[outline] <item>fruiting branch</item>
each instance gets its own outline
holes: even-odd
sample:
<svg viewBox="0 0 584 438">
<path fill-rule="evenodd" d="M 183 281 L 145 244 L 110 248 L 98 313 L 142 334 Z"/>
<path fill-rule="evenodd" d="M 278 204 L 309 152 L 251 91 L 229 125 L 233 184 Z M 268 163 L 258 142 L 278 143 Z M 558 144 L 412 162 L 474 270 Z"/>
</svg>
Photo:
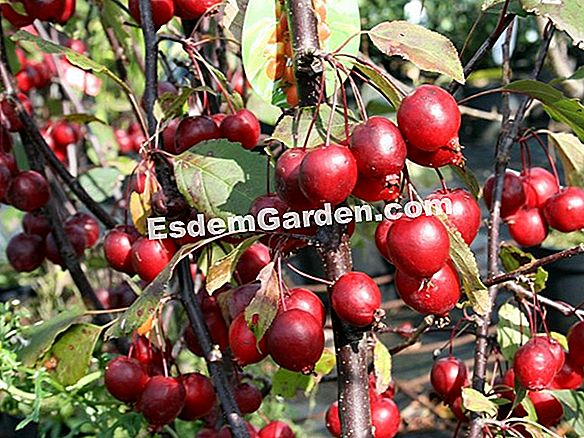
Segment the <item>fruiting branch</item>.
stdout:
<svg viewBox="0 0 584 438">
<path fill-rule="evenodd" d="M 499 273 L 498 256 L 500 238 L 501 212 L 501 203 L 503 192 L 503 183 L 505 172 L 509 162 L 511 150 L 519 131 L 531 99 L 522 96 L 522 100 L 516 111 L 513 118 L 504 118 L 501 132 L 497 145 L 495 173 L 495 183 L 492 207 L 489 222 L 488 261 L 488 273 L 490 279 Z M 477 328 L 477 332 L 473 378 L 473 388 L 481 392 L 484 391 L 486 373 L 488 340 L 488 331 L 491 321 L 492 314 L 485 314 Z M 547 27 L 531 76 L 534 80 L 538 77 L 543 65 L 554 31 L 552 26 Z M 474 418 L 471 427 L 469 438 L 478 438 L 481 434 L 481 425 L 480 418 Z M 490 299 L 493 304 L 497 296 L 498 286 L 494 285 L 489 288 Z"/>
<path fill-rule="evenodd" d="M 233 435 L 237 438 L 248 438 L 249 434 L 234 397 L 226 374 L 222 364 L 222 357 L 220 351 L 216 350 L 208 332 L 200 305 L 196 298 L 189 260 L 186 259 L 179 264 L 178 272 L 179 290 L 180 296 L 188 316 L 192 328 L 204 353 L 206 363 L 224 414 Z M 157 39 L 153 21 L 151 4 L 150 0 L 140 0 L 140 12 L 145 43 L 146 75 L 146 83 L 144 99 L 148 124 L 148 130 L 150 137 L 155 137 L 157 129 L 157 123 L 153 109 L 156 98 L 157 70 Z M 172 197 L 180 197 L 167 161 L 159 154 L 154 155 L 156 163 L 157 176 L 166 194 Z"/>
<path fill-rule="evenodd" d="M 64 266 L 68 270 L 82 297 L 89 306 L 99 310 L 103 310 L 103 306 L 99 300 L 81 267 L 74 250 L 63 226 L 63 222 L 60 218 L 57 205 L 51 196 L 45 207 L 46 212 L 56 244 L 63 259 Z M 23 124 L 24 128 L 20 133 L 24 149 L 31 168 L 44 176 L 44 169 L 45 165 L 43 155 L 39 154 L 34 139 L 35 133 L 40 135 L 35 124 L 22 105 L 18 100 L 12 98 L 15 89 L 12 77 L 9 70 L 2 24 L 2 18 L 0 15 L 0 74 L 4 87 L 9 94 L 9 102 L 14 108 L 15 112 Z M 96 317 L 104 323 L 110 320 L 109 315 L 100 315 Z"/>
</svg>

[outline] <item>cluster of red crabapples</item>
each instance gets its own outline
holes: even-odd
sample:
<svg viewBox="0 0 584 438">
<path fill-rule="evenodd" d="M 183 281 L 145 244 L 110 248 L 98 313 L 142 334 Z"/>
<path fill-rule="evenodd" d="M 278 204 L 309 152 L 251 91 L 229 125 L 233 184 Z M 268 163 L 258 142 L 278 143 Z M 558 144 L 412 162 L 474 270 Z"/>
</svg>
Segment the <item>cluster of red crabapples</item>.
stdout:
<svg viewBox="0 0 584 438">
<path fill-rule="evenodd" d="M 376 389 L 376 380 L 372 373 L 369 377 L 369 393 L 371 417 L 374 438 L 392 438 L 397 434 L 401 420 L 401 416 L 398 408 L 393 399 L 395 392 L 395 387 L 392 382 L 387 390 L 379 394 Z M 333 437 L 341 437 L 342 428 L 339 413 L 338 402 L 333 402 L 329 407 L 325 416 L 326 426 L 328 430 Z"/>
<path fill-rule="evenodd" d="M 502 199 L 500 209 L 502 219 L 507 223 L 511 235 L 518 244 L 527 247 L 540 245 L 546 238 L 550 227 L 560 232 L 567 233 L 584 229 L 584 189 L 574 186 L 560 187 L 557 176 L 540 167 L 531 167 L 520 173 L 512 170 L 507 170 L 504 176 Z M 484 185 L 484 198 L 487 206 L 491 207 L 495 182 L 495 177 L 491 176 Z"/>
<path fill-rule="evenodd" d="M 578 322 L 571 327 L 567 337 L 568 351 L 565 350 L 559 342 L 545 334 L 538 334 L 532 337 L 515 352 L 512 366 L 500 377 L 496 379 L 493 390 L 497 397 L 508 400 L 509 404 L 502 404 L 498 415 L 502 420 L 507 417 L 515 399 L 517 387 L 527 390 L 527 396 L 535 409 L 539 423 L 547 428 L 557 424 L 563 416 L 562 404 L 547 390 L 577 390 L 582 386 L 584 375 L 584 322 Z M 465 423 L 468 419 L 462 408 L 461 396 L 463 388 L 469 385 L 467 368 L 463 362 L 454 356 L 450 355 L 436 360 L 431 371 L 431 382 L 434 390 L 451 408 L 456 417 Z M 518 403 L 511 415 L 522 417 L 527 414 L 523 405 Z"/>
<path fill-rule="evenodd" d="M 228 425 L 217 426 L 218 415 L 216 394 L 212 381 L 205 375 L 195 372 L 173 376 L 169 375 L 169 365 L 172 360 L 169 348 L 161 348 L 153 344 L 148 337 L 134 335 L 128 356 L 117 356 L 108 362 L 105 372 L 105 386 L 113 397 L 132 406 L 135 410 L 141 413 L 148 422 L 152 431 L 157 431 L 177 418 L 186 421 L 202 420 L 205 425 L 197 436 L 202 437 L 232 437 Z M 262 393 L 258 387 L 248 382 L 239 381 L 234 386 L 234 395 L 241 412 L 247 414 L 257 411 L 262 403 Z M 259 431 L 250 422 L 245 422 L 251 436 L 261 438 L 294 438 L 294 434 L 287 424 L 279 421 L 272 421 Z"/>
<path fill-rule="evenodd" d="M 3 15 L 13 26 L 21 28 L 31 25 L 37 19 L 41 21 L 47 21 L 62 24 L 66 24 L 75 12 L 76 6 L 76 0 L 18 0 L 24 8 L 25 15 L 18 12 L 10 5 L 5 3 L 0 7 Z"/>
</svg>

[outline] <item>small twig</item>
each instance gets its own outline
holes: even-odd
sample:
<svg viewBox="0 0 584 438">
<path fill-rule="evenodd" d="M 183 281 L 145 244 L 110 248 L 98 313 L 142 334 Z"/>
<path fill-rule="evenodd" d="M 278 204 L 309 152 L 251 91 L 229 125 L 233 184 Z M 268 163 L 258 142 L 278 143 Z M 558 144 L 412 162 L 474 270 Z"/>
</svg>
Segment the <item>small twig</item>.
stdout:
<svg viewBox="0 0 584 438">
<path fill-rule="evenodd" d="M 435 315 L 431 315 L 424 318 L 423 322 L 417 328 L 404 342 L 389 349 L 391 355 L 394 355 L 404 350 L 417 343 L 421 337 L 434 323 L 435 319 Z"/>
<path fill-rule="evenodd" d="M 584 318 L 584 310 L 579 309 L 567 303 L 556 301 L 538 294 L 538 299 L 539 303 L 556 310 L 567 316 L 571 316 L 575 315 L 580 318 Z M 532 300 L 535 294 L 531 291 L 520 285 L 514 282 L 506 282 L 500 286 L 514 293 L 517 298 Z"/>
<path fill-rule="evenodd" d="M 526 264 L 511 272 L 497 275 L 488 279 L 483 283 L 487 286 L 491 286 L 507 282 L 518 279 L 520 276 L 535 272 L 540 267 L 565 259 L 567 259 L 580 254 L 584 254 L 584 244 L 579 245 L 562 251 L 533 261 L 533 262 Z"/>
</svg>

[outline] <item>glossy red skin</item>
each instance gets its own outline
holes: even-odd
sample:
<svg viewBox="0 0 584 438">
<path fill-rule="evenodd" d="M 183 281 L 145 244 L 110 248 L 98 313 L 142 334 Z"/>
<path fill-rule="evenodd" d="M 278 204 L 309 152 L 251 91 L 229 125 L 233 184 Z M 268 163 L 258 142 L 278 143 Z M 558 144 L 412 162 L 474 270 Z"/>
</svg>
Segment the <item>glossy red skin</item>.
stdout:
<svg viewBox="0 0 584 438">
<path fill-rule="evenodd" d="M 561 344 L 556 340 L 545 335 L 538 336 L 547 343 L 550 350 L 554 358 L 556 366 L 556 373 L 561 370 L 565 362 L 565 358 L 566 354 Z"/>
<path fill-rule="evenodd" d="M 224 425 L 218 432 L 215 438 L 233 438 L 233 435 L 228 425 Z M 244 420 L 250 438 L 258 438 L 258 433 L 254 426 L 252 425 L 248 422 Z"/>
<path fill-rule="evenodd" d="M 567 337 L 570 357 L 575 365 L 580 367 L 584 367 L 584 322 L 580 321 L 572 326 L 569 331 Z"/>
<path fill-rule="evenodd" d="M 219 346 L 220 350 L 225 350 L 229 344 L 229 330 L 218 307 L 211 310 L 204 310 L 204 319 L 213 343 Z M 189 326 L 185 332 L 185 341 L 189 350 L 198 356 L 203 357 L 204 353 L 195 334 Z"/>
<path fill-rule="evenodd" d="M 299 178 L 300 166 L 308 151 L 301 148 L 293 148 L 286 151 L 280 156 L 276 164 L 275 175 L 275 185 L 278 196 L 289 205 L 292 209 L 300 211 L 313 208 L 317 205 L 312 202 L 302 193 L 299 183 Z"/>
<path fill-rule="evenodd" d="M 273 322 L 267 336 L 267 347 L 272 357 L 277 364 L 289 370 L 299 372 L 311 372 L 322 354 L 324 347 L 324 336 L 322 325 L 309 313 L 297 309 L 294 309 L 280 313 Z"/>
<path fill-rule="evenodd" d="M 334 206 L 346 200 L 353 190 L 357 181 L 357 164 L 349 149 L 340 145 L 333 144 L 312 149 L 308 152 L 302 161 L 299 173 L 299 186 L 305 197 L 316 204 L 321 205 L 328 202 Z"/>
<path fill-rule="evenodd" d="M 175 153 L 179 154 L 204 141 L 206 141 L 220 138 L 221 136 L 220 132 L 215 123 L 210 117 L 205 116 L 185 117 L 179 124 L 176 131 L 175 140 Z"/>
<path fill-rule="evenodd" d="M 504 178 L 504 182 L 503 193 L 501 203 L 501 217 L 504 219 L 509 218 L 525 205 L 526 199 L 523 183 L 519 175 L 514 170 L 506 170 Z M 491 175 L 485 183 L 483 193 L 486 206 L 491 210 L 493 200 L 495 184 L 495 176 Z"/>
<path fill-rule="evenodd" d="M 180 380 L 184 387 L 186 392 L 185 403 L 178 417 L 179 418 L 186 421 L 192 421 L 203 417 L 210 413 L 214 406 L 216 401 L 216 394 L 212 382 L 208 377 L 198 373 L 190 373 L 181 376 Z"/>
<path fill-rule="evenodd" d="M 421 279 L 409 276 L 398 270 L 395 278 L 397 292 L 406 304 L 421 314 L 432 314 L 440 316 L 446 315 L 455 307 L 461 296 L 460 287 L 460 281 L 457 272 L 451 262 L 449 262 L 429 279 Z"/>
<path fill-rule="evenodd" d="M 76 0 L 64 0 L 64 6 L 62 10 L 58 15 L 54 21 L 61 24 L 66 24 L 68 20 L 72 17 L 75 12 L 76 6 Z"/>
<path fill-rule="evenodd" d="M 12 175 L 8 167 L 0 164 L 0 200 L 4 199 L 7 193 L 12 180 Z"/>
<path fill-rule="evenodd" d="M 68 122 L 63 120 L 61 120 L 53 124 L 52 135 L 54 141 L 56 146 L 63 149 L 67 148 L 68 145 L 77 143 L 79 140 L 79 133 L 78 129 Z"/>
<path fill-rule="evenodd" d="M 567 233 L 579 230 L 584 228 L 584 189 L 577 187 L 567 187 L 551 197 L 547 200 L 543 208 L 543 214 L 549 225 L 556 230 Z"/>
<path fill-rule="evenodd" d="M 49 186 L 45 178 L 40 174 L 35 171 L 30 170 L 21 172 L 13 178 L 10 185 L 6 196 L 11 205 L 22 211 L 31 212 L 39 209 L 45 206 L 50 197 L 50 193 Z"/>
<path fill-rule="evenodd" d="M 262 428 L 259 433 L 259 438 L 295 438 L 295 435 L 289 425 L 281 421 L 272 421 Z"/>
<path fill-rule="evenodd" d="M 386 118 L 375 116 L 370 118 L 364 123 L 357 126 L 353 131 L 350 141 L 349 147 L 357 163 L 359 174 L 365 178 L 372 179 L 381 180 L 390 175 L 396 175 L 400 173 L 404 166 L 407 153 L 406 144 L 399 130 L 395 124 Z"/>
<path fill-rule="evenodd" d="M 156 28 L 159 28 L 170 21 L 174 17 L 175 9 L 173 0 L 151 0 L 153 21 Z M 130 14 L 139 25 L 141 23 L 140 10 L 140 0 L 129 0 L 129 6 Z"/>
<path fill-rule="evenodd" d="M 309 313 L 318 321 L 324 326 L 326 319 L 326 310 L 320 298 L 310 290 L 302 288 L 294 288 L 289 291 L 289 295 L 285 299 L 286 310 L 298 309 Z"/>
<path fill-rule="evenodd" d="M 38 74 L 36 70 L 29 66 L 27 66 L 18 72 L 15 76 L 16 85 L 19 91 L 23 93 L 27 93 L 31 90 L 37 86 L 34 84 L 39 82 Z"/>
<path fill-rule="evenodd" d="M 449 222 L 460 232 L 465 242 L 469 245 L 474 241 L 479 231 L 481 224 L 481 213 L 479 204 L 473 196 L 467 191 L 463 189 L 457 189 L 453 190 L 439 190 L 431 194 L 426 198 L 429 200 L 439 200 L 450 199 L 452 206 L 452 213 L 448 215 Z M 442 206 L 442 211 L 446 214 L 446 209 Z"/>
<path fill-rule="evenodd" d="M 0 7 L 4 18 L 5 18 L 14 26 L 20 28 L 25 27 L 31 25 L 34 20 L 35 19 L 27 15 L 23 15 L 16 12 L 11 6 L 3 3 Z"/>
<path fill-rule="evenodd" d="M 96 244 L 99 239 L 100 232 L 99 228 L 99 224 L 96 219 L 92 216 L 86 213 L 79 212 L 68 218 L 65 222 L 65 229 L 66 231 L 68 226 L 77 226 L 81 228 L 85 231 L 86 244 L 86 248 L 92 248 Z"/>
<path fill-rule="evenodd" d="M 440 220 L 435 217 L 423 215 L 414 219 L 410 219 L 405 216 L 394 222 L 387 235 L 388 250 L 392 260 L 397 269 L 410 276 L 420 278 L 426 278 L 430 277 L 441 269 L 449 259 L 450 243 L 448 232 Z"/>
<path fill-rule="evenodd" d="M 330 405 L 326 413 L 325 418 L 325 423 L 328 430 L 331 435 L 336 438 L 340 438 L 342 430 L 341 429 L 341 425 L 338 406 L 338 402 L 335 402 Z"/>
<path fill-rule="evenodd" d="M 50 224 L 48 220 L 45 216 L 41 215 L 36 215 L 32 213 L 26 213 L 23 218 L 23 228 L 25 233 L 37 235 L 43 238 L 47 236 L 51 230 Z"/>
<path fill-rule="evenodd" d="M 209 427 L 204 427 L 197 432 L 196 438 L 217 438 L 217 436 L 218 432 L 214 429 Z"/>
<path fill-rule="evenodd" d="M 12 149 L 12 140 L 10 135 L 8 131 L 1 124 L 0 126 L 0 153 L 4 152 L 5 153 L 9 153 Z"/>
<path fill-rule="evenodd" d="M 72 226 L 67 231 L 67 236 L 73 248 L 75 254 L 78 258 L 83 254 L 86 246 L 85 232 L 80 227 Z M 59 265 L 64 266 L 64 261 L 57 246 L 53 233 L 47 235 L 45 242 L 46 258 L 53 263 Z"/>
<path fill-rule="evenodd" d="M 179 125 L 181 121 L 180 119 L 172 119 L 163 131 L 162 136 L 163 140 L 163 144 L 162 146 L 164 150 L 170 153 L 175 153 L 175 143 L 177 130 Z"/>
<path fill-rule="evenodd" d="M 262 361 L 268 354 L 267 340 L 265 336 L 259 343 L 259 350 L 256 337 L 248 326 L 243 313 L 240 313 L 232 322 L 229 329 L 229 344 L 231 348 L 234 360 L 241 366 L 244 366 Z"/>
<path fill-rule="evenodd" d="M 396 436 L 400 425 L 401 419 L 399 409 L 393 400 L 386 398 L 382 398 L 371 404 L 371 420 L 374 431 L 373 436 L 375 438 L 392 438 Z"/>
<path fill-rule="evenodd" d="M 6 248 L 6 256 L 11 266 L 18 272 L 31 272 L 41 266 L 45 258 L 45 251 L 43 238 L 36 235 L 29 235 L 22 233 L 11 238 Z"/>
<path fill-rule="evenodd" d="M 131 352 L 129 356 L 141 363 L 149 375 L 164 374 L 163 353 L 157 346 L 153 345 L 149 339 L 144 336 L 138 336 L 133 339 L 131 347 Z"/>
<path fill-rule="evenodd" d="M 132 263 L 132 244 L 138 239 L 139 235 L 137 231 L 134 227 L 121 225 L 109 231 L 104 238 L 103 247 L 105 257 L 111 267 L 118 271 L 124 272 L 132 276 L 135 272 Z"/>
<path fill-rule="evenodd" d="M 177 8 L 176 14 L 182 18 L 191 20 L 200 18 L 208 10 L 213 6 L 222 2 L 219 0 L 175 0 L 176 10 Z"/>
<path fill-rule="evenodd" d="M 526 389 L 533 391 L 538 391 L 547 388 L 552 381 L 556 371 L 556 360 L 553 354 L 550 350 L 548 341 L 534 336 L 515 353 L 513 368 L 517 382 Z"/>
<path fill-rule="evenodd" d="M 550 197 L 557 193 L 560 189 L 557 180 L 554 175 L 545 169 L 538 167 L 534 167 L 520 173 L 526 195 L 526 203 L 528 207 L 537 208 L 541 208 Z"/>
<path fill-rule="evenodd" d="M 105 380 L 105 385 L 112 396 L 121 401 L 128 403 L 136 402 L 140 398 L 149 379 L 149 377 L 142 366 L 137 360 L 123 356 L 118 356 L 110 361 L 106 367 L 104 376 Z"/>
<path fill-rule="evenodd" d="M 536 208 L 522 208 L 506 221 L 507 223 L 511 237 L 521 246 L 528 247 L 540 245 L 547 237 L 549 229 L 548 225 L 540 210 Z"/>
<path fill-rule="evenodd" d="M 14 176 L 18 175 L 19 171 L 17 165 L 16 159 L 13 157 L 15 156 L 10 153 L 0 153 L 0 165 L 7 167 L 10 172 L 12 176 Z"/>
<path fill-rule="evenodd" d="M 350 272 L 341 276 L 335 283 L 332 288 L 331 297 L 332 306 L 336 314 L 344 321 L 349 324 L 359 327 L 364 327 L 373 323 L 375 319 L 375 314 L 381 305 L 381 293 L 376 283 L 367 274 L 360 272 Z"/>
<path fill-rule="evenodd" d="M 51 21 L 57 19 L 63 11 L 65 4 L 65 0 L 23 0 L 22 2 L 28 15 L 42 21 Z"/>
<path fill-rule="evenodd" d="M 261 269 L 271 262 L 271 257 L 269 248 L 261 243 L 256 242 L 245 251 L 241 256 L 236 265 L 234 276 L 237 282 L 241 285 L 255 281 Z"/>
<path fill-rule="evenodd" d="M 160 272 L 165 268 L 176 252 L 176 246 L 170 239 L 154 240 L 150 240 L 145 237 L 140 237 L 133 243 L 131 252 L 132 264 L 134 271 L 144 280 L 148 283 L 155 279 Z"/>
<path fill-rule="evenodd" d="M 376 229 L 374 238 L 375 238 L 376 247 L 380 253 L 388 262 L 392 263 L 391 258 L 387 244 L 387 239 L 388 233 L 390 228 L 394 222 L 387 219 L 385 219 L 379 223 Z"/>
<path fill-rule="evenodd" d="M 447 403 L 451 403 L 462 394 L 462 388 L 468 384 L 468 371 L 465 364 L 459 359 L 453 356 L 443 357 L 435 361 L 432 367 L 430 375 L 431 383 L 434 389 Z"/>
<path fill-rule="evenodd" d="M 528 396 L 534 405 L 537 415 L 539 425 L 540 424 L 547 427 L 551 427 L 558 423 L 563 416 L 563 408 L 560 402 L 551 394 L 547 392 L 539 392 L 529 391 Z"/>
<path fill-rule="evenodd" d="M 11 132 L 18 132 L 23 129 L 23 125 L 18 116 L 7 99 L 3 99 L 0 103 L 0 107 L 3 117 L 4 115 L 5 127 Z M 26 95 L 22 93 L 18 93 L 16 97 L 23 105 L 25 109 L 28 113 L 32 115 L 33 110 L 32 105 L 30 101 Z"/>
<path fill-rule="evenodd" d="M 400 187 L 398 179 L 393 182 L 387 181 L 383 179 L 372 179 L 366 178 L 359 173 L 355 187 L 353 189 L 352 194 L 358 198 L 368 202 L 387 201 L 393 201 L 399 198 L 400 192 Z M 397 184 L 393 183 L 397 180 Z"/>
<path fill-rule="evenodd" d="M 457 103 L 449 93 L 439 87 L 431 85 L 422 85 L 403 100 L 397 114 L 398 126 L 404 138 L 416 148 L 427 151 L 434 151 L 441 147 L 448 146 L 458 146 L 458 133 L 461 123 L 461 115 Z"/>
<path fill-rule="evenodd" d="M 452 412 L 459 422 L 466 423 L 470 420 L 469 419 L 465 414 L 463 408 L 462 399 L 461 395 L 460 397 L 456 398 L 449 406 Z"/>
<path fill-rule="evenodd" d="M 279 215 L 283 215 L 289 209 L 286 202 L 279 198 L 277 194 L 270 193 L 270 194 L 260 196 L 255 199 L 251 205 L 249 210 L 252 215 L 257 218 L 261 210 L 268 208 L 273 208 L 277 210 Z"/>
<path fill-rule="evenodd" d="M 221 136 L 233 142 L 240 142 L 245 149 L 250 150 L 255 148 L 259 141 L 261 130 L 260 123 L 254 114 L 250 111 L 246 109 L 241 109 L 234 114 L 228 115 L 222 120 L 220 127 Z"/>
<path fill-rule="evenodd" d="M 255 386 L 251 384 L 247 383 L 241 383 L 234 388 L 234 396 L 238 406 L 242 414 L 250 414 L 257 411 L 260 407 L 262 403 L 263 399 L 261 391 Z"/>
<path fill-rule="evenodd" d="M 584 379 L 584 371 L 583 367 L 576 365 L 572 359 L 570 354 L 567 352 L 562 368 L 555 374 L 551 387 L 554 389 L 560 389 L 575 390 L 581 387 Z"/>
<path fill-rule="evenodd" d="M 152 428 L 156 430 L 169 423 L 177 417 L 183 408 L 186 397 L 186 392 L 184 386 L 179 380 L 172 377 L 154 376 L 148 381 L 140 398 L 137 407 L 148 422 Z"/>
<path fill-rule="evenodd" d="M 238 315 L 242 313 L 249 304 L 256 294 L 260 287 L 259 283 L 253 283 L 240 286 L 234 289 L 230 298 L 229 297 L 228 306 L 229 315 L 231 319 L 235 319 Z"/>
<path fill-rule="evenodd" d="M 36 82 L 34 82 L 34 86 L 39 89 L 47 86 L 51 83 L 52 73 L 51 69 L 46 67 L 44 63 L 39 62 L 37 63 L 31 63 L 30 66 L 37 73 L 36 78 Z"/>
</svg>

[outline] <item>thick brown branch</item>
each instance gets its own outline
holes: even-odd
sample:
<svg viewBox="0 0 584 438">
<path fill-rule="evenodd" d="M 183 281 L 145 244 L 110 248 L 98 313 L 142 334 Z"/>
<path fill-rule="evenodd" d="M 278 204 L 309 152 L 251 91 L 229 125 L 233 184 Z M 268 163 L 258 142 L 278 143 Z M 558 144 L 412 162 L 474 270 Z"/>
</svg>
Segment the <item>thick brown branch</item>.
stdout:
<svg viewBox="0 0 584 438">
<path fill-rule="evenodd" d="M 178 277 L 180 296 L 190 321 L 191 326 L 204 353 L 209 373 L 212 379 L 224 414 L 233 435 L 237 438 L 249 438 L 249 433 L 233 395 L 232 390 L 222 363 L 222 354 L 213 344 L 208 332 L 200 305 L 196 298 L 189 261 L 185 259 L 179 264 Z M 157 69 L 157 50 L 158 42 L 153 22 L 152 11 L 150 0 L 140 0 L 140 12 L 145 44 L 146 83 L 144 97 L 144 103 L 147 116 L 149 137 L 155 137 L 157 129 L 157 122 L 153 111 L 154 103 L 156 99 Z M 153 154 L 152 157 L 155 161 L 157 177 L 162 186 L 168 202 L 179 198 L 184 202 L 177 189 L 169 164 L 161 154 Z"/>
</svg>

